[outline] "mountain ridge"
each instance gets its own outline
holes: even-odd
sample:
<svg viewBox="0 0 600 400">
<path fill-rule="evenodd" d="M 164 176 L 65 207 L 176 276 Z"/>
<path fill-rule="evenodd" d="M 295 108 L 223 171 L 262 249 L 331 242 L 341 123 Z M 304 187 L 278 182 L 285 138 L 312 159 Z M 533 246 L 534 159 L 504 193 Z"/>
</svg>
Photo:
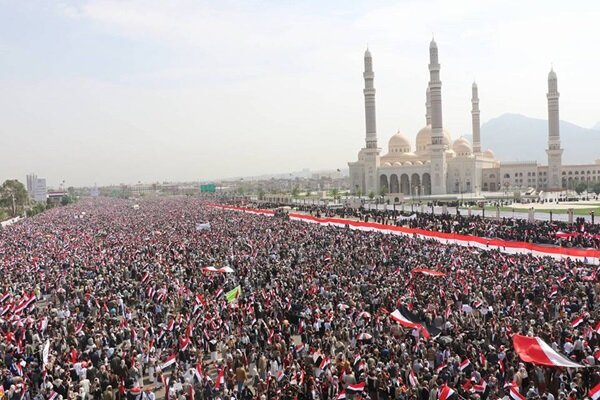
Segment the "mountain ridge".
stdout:
<svg viewBox="0 0 600 400">
<path fill-rule="evenodd" d="M 535 160 L 542 164 L 546 164 L 547 158 L 546 154 L 548 131 L 548 124 L 547 120 L 528 117 L 520 114 L 506 113 L 485 122 L 481 127 L 481 134 L 482 150 L 491 149 L 500 161 L 530 161 Z M 564 150 L 563 157 L 563 164 L 591 164 L 600 158 L 600 122 L 599 130 L 584 128 L 570 122 L 561 120 L 560 125 L 561 144 Z M 467 138 L 472 142 L 472 135 L 468 135 Z"/>
</svg>

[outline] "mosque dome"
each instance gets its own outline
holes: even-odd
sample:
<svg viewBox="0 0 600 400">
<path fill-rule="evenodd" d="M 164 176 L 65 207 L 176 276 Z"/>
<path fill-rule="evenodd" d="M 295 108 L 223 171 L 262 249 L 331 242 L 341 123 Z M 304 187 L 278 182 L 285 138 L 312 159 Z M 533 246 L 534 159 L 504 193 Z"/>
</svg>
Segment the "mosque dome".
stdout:
<svg viewBox="0 0 600 400">
<path fill-rule="evenodd" d="M 495 155 L 493 151 L 489 149 L 487 149 L 484 153 L 483 151 L 483 156 L 487 158 L 495 159 Z"/>
<path fill-rule="evenodd" d="M 389 153 L 406 153 L 410 152 L 410 143 L 408 139 L 398 131 L 398 132 L 391 137 L 388 144 Z"/>
<path fill-rule="evenodd" d="M 427 125 L 418 132 L 416 138 L 416 152 L 423 152 L 428 150 L 431 144 L 432 130 L 431 125 Z M 448 131 L 444 129 L 443 132 L 443 145 L 449 146 L 451 141 L 451 137 Z"/>
<path fill-rule="evenodd" d="M 461 137 L 455 141 L 454 142 L 452 146 L 452 149 L 457 156 L 460 157 L 468 156 L 472 155 L 472 151 L 473 152 L 471 143 L 465 138 Z"/>
</svg>

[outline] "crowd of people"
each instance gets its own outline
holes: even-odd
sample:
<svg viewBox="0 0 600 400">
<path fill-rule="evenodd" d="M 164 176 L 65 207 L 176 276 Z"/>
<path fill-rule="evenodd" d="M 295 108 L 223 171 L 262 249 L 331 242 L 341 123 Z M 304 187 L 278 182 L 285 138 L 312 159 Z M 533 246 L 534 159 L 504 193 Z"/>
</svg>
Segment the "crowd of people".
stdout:
<svg viewBox="0 0 600 400">
<path fill-rule="evenodd" d="M 600 334 L 594 329 L 600 318 L 596 297 L 600 291 L 595 268 L 580 262 L 480 250 L 407 237 L 324 226 L 242 212 L 224 210 L 193 198 L 176 197 L 141 201 L 136 209 L 129 200 L 91 199 L 47 211 L 0 231 L 0 330 L 0 396 L 12 400 L 153 400 L 157 398 L 199 400 L 270 399 L 477 400 L 508 398 L 511 387 L 527 399 L 583 399 L 599 381 Z M 588 368 L 551 368 L 522 362 L 512 346 L 512 334 L 539 336 L 555 349 Z M 406 328 L 390 317 L 397 308 L 423 322 L 430 329 Z M 445 276 L 412 273 L 416 268 L 429 268 Z"/>
<path fill-rule="evenodd" d="M 433 214 L 429 212 L 423 212 L 376 209 L 366 209 L 362 207 L 329 207 L 321 205 L 295 205 L 296 210 L 321 217 L 330 217 L 349 218 L 392 225 L 401 225 L 435 231 L 509 240 L 568 247 L 600 249 L 600 224 L 596 220 L 592 223 L 580 217 L 574 219 L 573 224 L 562 221 L 549 221 L 537 220 L 533 222 L 520 218 L 488 218 L 478 215 L 468 215 L 463 211 L 454 212 L 451 208 L 447 214 Z M 278 204 L 255 203 L 251 206 L 262 208 L 277 208 Z"/>
</svg>

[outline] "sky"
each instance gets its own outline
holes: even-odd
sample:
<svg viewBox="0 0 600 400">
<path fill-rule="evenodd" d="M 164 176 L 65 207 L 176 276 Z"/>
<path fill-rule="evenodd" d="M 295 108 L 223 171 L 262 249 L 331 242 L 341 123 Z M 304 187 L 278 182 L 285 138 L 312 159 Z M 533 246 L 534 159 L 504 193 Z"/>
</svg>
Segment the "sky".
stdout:
<svg viewBox="0 0 600 400">
<path fill-rule="evenodd" d="M 0 0 L 0 136 L 1 140 L 0 179 L 16 178 L 24 182 L 26 173 L 35 172 L 53 187 L 64 181 L 66 186 L 102 185 L 143 182 L 190 181 L 294 171 L 345 168 L 364 144 L 363 55 L 367 45 L 373 55 L 377 108 L 377 127 L 380 146 L 386 149 L 388 138 L 399 130 L 412 140 L 425 122 L 425 91 L 428 80 L 428 45 L 433 36 L 438 44 L 442 78 L 444 127 L 455 137 L 471 134 L 470 103 L 472 81 L 478 82 L 482 122 L 508 112 L 546 119 L 547 75 L 552 65 L 558 74 L 562 119 L 590 128 L 600 120 L 594 89 L 600 88 L 600 54 L 597 50 L 600 33 L 600 3 L 595 1 L 427 0 L 386 1 L 200 0 L 87 0 L 76 1 Z"/>
</svg>

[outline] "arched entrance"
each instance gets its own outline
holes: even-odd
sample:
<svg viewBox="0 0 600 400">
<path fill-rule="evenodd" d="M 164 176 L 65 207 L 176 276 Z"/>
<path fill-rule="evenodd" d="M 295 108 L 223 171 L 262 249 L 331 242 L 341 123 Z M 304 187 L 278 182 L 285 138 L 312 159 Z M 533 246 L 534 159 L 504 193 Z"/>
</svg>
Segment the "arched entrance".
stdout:
<svg viewBox="0 0 600 400">
<path fill-rule="evenodd" d="M 422 177 L 423 193 L 425 195 L 431 195 L 431 177 L 429 173 L 424 173 Z"/>
<path fill-rule="evenodd" d="M 414 196 L 418 196 L 421 194 L 422 190 L 421 185 L 421 181 L 420 177 L 417 173 L 413 173 L 411 177 L 411 186 L 412 190 L 411 195 Z"/>
<path fill-rule="evenodd" d="M 407 174 L 403 174 L 401 175 L 400 184 L 400 191 L 405 195 L 410 195 L 410 184 L 409 177 Z"/>
<path fill-rule="evenodd" d="M 389 193 L 389 187 L 388 180 L 387 176 L 382 174 L 380 177 L 380 182 L 379 186 L 380 192 L 385 193 Z"/>
<path fill-rule="evenodd" d="M 399 189 L 400 190 L 398 177 L 396 174 L 392 174 L 390 177 L 390 193 L 400 193 Z"/>
</svg>

